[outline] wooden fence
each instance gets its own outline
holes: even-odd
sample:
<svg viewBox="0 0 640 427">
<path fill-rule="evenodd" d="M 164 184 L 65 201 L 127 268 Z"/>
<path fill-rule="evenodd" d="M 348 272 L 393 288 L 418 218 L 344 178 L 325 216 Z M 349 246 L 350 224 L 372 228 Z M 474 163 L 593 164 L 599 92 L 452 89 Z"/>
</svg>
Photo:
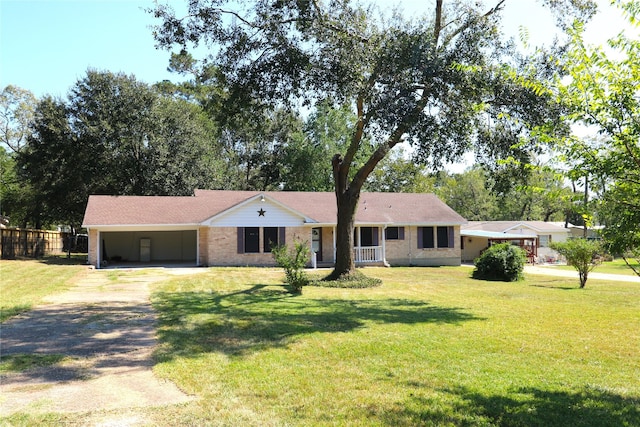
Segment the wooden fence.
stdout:
<svg viewBox="0 0 640 427">
<path fill-rule="evenodd" d="M 56 231 L 10 228 L 0 229 L 0 234 L 1 252 L 0 257 L 3 259 L 14 259 L 18 257 L 27 257 L 38 258 L 47 255 L 58 254 L 63 252 L 64 247 L 63 243 L 64 239 L 63 233 Z"/>
</svg>

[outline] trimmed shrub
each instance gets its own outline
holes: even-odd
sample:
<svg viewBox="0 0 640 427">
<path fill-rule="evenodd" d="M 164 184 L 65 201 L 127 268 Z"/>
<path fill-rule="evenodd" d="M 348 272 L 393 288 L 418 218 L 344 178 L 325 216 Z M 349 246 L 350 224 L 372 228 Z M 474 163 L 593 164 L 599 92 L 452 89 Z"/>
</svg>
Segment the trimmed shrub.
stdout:
<svg viewBox="0 0 640 427">
<path fill-rule="evenodd" d="M 524 250 L 509 243 L 501 243 L 489 247 L 479 258 L 475 260 L 475 269 L 473 272 L 472 277 L 476 279 L 486 280 L 507 281 L 516 281 L 523 278 L 523 270 L 526 259 L 526 254 Z"/>
</svg>

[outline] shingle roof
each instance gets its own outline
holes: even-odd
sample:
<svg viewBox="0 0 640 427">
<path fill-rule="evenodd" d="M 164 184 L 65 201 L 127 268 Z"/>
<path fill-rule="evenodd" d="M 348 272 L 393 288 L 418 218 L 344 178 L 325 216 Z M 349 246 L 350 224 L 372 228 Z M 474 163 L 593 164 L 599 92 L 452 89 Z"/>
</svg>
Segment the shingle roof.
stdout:
<svg viewBox="0 0 640 427">
<path fill-rule="evenodd" d="M 331 192 L 269 192 L 247 191 L 195 190 L 195 196 L 113 196 L 93 195 L 89 197 L 84 219 L 83 226 L 87 227 L 105 225 L 193 225 L 198 224 L 247 200 L 262 194 L 322 224 L 335 224 L 337 216 L 335 194 Z M 362 224 L 389 224 L 408 225 L 415 224 L 454 225 L 466 223 L 465 219 L 459 215 L 434 195 L 425 193 L 362 193 L 355 221 Z"/>
<path fill-rule="evenodd" d="M 563 227 L 561 227 L 553 223 L 541 221 L 471 221 L 462 227 L 465 230 L 480 230 L 496 232 L 511 232 L 523 226 L 534 230 L 538 232 L 566 232 L 567 230 Z"/>
</svg>

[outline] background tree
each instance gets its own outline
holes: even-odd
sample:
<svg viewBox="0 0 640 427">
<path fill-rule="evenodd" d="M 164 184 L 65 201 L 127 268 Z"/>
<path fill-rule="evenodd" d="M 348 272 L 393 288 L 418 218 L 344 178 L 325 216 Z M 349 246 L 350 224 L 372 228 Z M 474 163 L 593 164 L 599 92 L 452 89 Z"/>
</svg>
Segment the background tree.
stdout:
<svg viewBox="0 0 640 427">
<path fill-rule="evenodd" d="M 528 65 L 537 58 L 518 58 L 504 42 L 498 30 L 498 19 L 505 0 L 485 9 L 483 4 L 435 1 L 433 15 L 419 20 L 406 20 L 397 14 L 377 20 L 375 10 L 345 1 L 274 2 L 262 0 L 241 4 L 215 0 L 190 1 L 185 18 L 178 18 L 171 6 L 159 5 L 151 11 L 162 22 L 153 30 L 159 45 L 170 48 L 176 44 L 186 51 L 193 44 L 208 45 L 213 52 L 207 64 L 215 64 L 229 90 L 228 98 L 234 105 L 251 106 L 254 99 L 278 105 L 311 105 L 327 101 L 352 107 L 355 119 L 351 124 L 347 149 L 332 157 L 332 173 L 338 212 L 337 224 L 336 263 L 331 279 L 353 272 L 353 230 L 355 213 L 364 183 L 381 160 L 399 143 L 406 141 L 413 146 L 418 161 L 435 165 L 458 158 L 475 142 L 511 147 L 519 143 L 533 124 L 553 126 L 554 100 L 523 82 L 546 76 L 546 69 Z M 366 161 L 354 168 L 354 159 L 369 140 L 373 148 Z M 525 103 L 528 108 L 514 108 Z"/>
<path fill-rule="evenodd" d="M 150 87 L 131 76 L 90 70 L 71 90 L 67 102 L 46 97 L 37 106 L 32 133 L 17 158 L 21 180 L 32 187 L 37 196 L 32 202 L 29 217 L 33 224 L 40 225 L 44 222 L 56 222 L 79 226 L 89 194 L 135 195 L 191 195 L 195 188 L 215 188 L 225 180 L 218 172 L 220 157 L 213 135 L 213 125 L 198 106 L 180 99 L 162 97 Z"/>
<path fill-rule="evenodd" d="M 27 227 L 28 207 L 32 205 L 34 195 L 30 187 L 19 181 L 15 164 L 16 153 L 20 152 L 26 143 L 26 139 L 30 132 L 30 125 L 33 120 L 37 101 L 34 95 L 29 91 L 12 85 L 7 85 L 0 94 L 0 213 L 5 219 L 10 218 L 10 224 Z"/>
<path fill-rule="evenodd" d="M 401 149 L 395 149 L 392 153 L 383 159 L 371 173 L 368 178 L 363 187 L 364 191 L 395 192 L 430 193 L 435 192 L 436 184 L 436 177 L 428 173 L 428 169 L 424 165 L 417 163 Z"/>
<path fill-rule="evenodd" d="M 579 275 L 580 288 L 584 288 L 588 279 L 588 275 L 595 267 L 601 263 L 602 259 L 603 251 L 599 242 L 580 238 L 578 239 L 571 239 L 565 242 L 552 242 L 550 247 L 566 258 L 568 264 L 572 266 L 578 271 Z"/>
<path fill-rule="evenodd" d="M 497 203 L 497 198 L 493 195 L 488 187 L 490 184 L 487 178 L 488 172 L 479 166 L 471 168 L 464 172 L 459 174 L 445 174 L 440 178 L 436 193 L 447 204 L 466 219 L 472 221 L 483 221 L 495 219 L 499 216 L 499 207 Z"/>
<path fill-rule="evenodd" d="M 572 42 L 564 62 L 564 68 L 570 79 L 568 83 L 558 82 L 558 97 L 566 103 L 571 113 L 569 117 L 575 122 L 584 124 L 600 133 L 607 141 L 603 144 L 597 140 L 567 139 L 565 147 L 568 158 L 580 163 L 581 173 L 586 172 L 605 181 L 599 209 L 600 218 L 605 224 L 603 235 L 613 253 L 623 255 L 626 261 L 629 256 L 640 259 L 640 38 L 628 37 L 622 33 L 608 41 L 608 48 L 586 46 L 583 37 L 584 25 L 578 21 L 571 30 Z M 640 15 L 640 1 L 618 2 L 636 32 Z"/>
<path fill-rule="evenodd" d="M 0 94 L 0 143 L 9 149 L 14 152 L 19 152 L 26 142 L 27 137 L 29 133 L 29 127 L 34 117 L 34 113 L 37 102 L 36 98 L 30 91 L 11 85 L 7 85 Z"/>
</svg>

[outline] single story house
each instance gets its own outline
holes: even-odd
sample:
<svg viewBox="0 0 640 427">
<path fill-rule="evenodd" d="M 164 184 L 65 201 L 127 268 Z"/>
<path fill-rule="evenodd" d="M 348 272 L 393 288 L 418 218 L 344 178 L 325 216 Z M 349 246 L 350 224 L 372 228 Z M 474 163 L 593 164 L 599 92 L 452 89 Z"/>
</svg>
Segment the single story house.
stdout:
<svg viewBox="0 0 640 427">
<path fill-rule="evenodd" d="M 307 242 L 319 265 L 332 265 L 335 261 L 337 209 L 334 192 L 281 192 L 196 190 L 193 196 L 115 196 L 93 195 L 89 198 L 82 226 L 88 230 L 89 249 L 88 256 L 89 263 L 99 268 L 110 263 L 136 262 L 141 263 L 166 263 L 175 262 L 199 266 L 274 266 L 271 247 L 276 244 L 288 244 L 297 240 Z M 356 216 L 354 239 L 356 264 L 437 266 L 446 265 L 461 265 L 460 226 L 467 221 L 432 194 L 396 193 L 362 193 Z"/>
<path fill-rule="evenodd" d="M 553 242 L 559 242 L 566 241 L 570 236 L 570 230 L 554 223 L 541 221 L 470 221 L 463 225 L 461 231 L 462 261 L 470 262 L 478 258 L 483 251 L 493 244 L 507 242 L 521 247 L 526 251 L 530 262 L 555 262 L 559 255 L 548 246 Z"/>
</svg>

